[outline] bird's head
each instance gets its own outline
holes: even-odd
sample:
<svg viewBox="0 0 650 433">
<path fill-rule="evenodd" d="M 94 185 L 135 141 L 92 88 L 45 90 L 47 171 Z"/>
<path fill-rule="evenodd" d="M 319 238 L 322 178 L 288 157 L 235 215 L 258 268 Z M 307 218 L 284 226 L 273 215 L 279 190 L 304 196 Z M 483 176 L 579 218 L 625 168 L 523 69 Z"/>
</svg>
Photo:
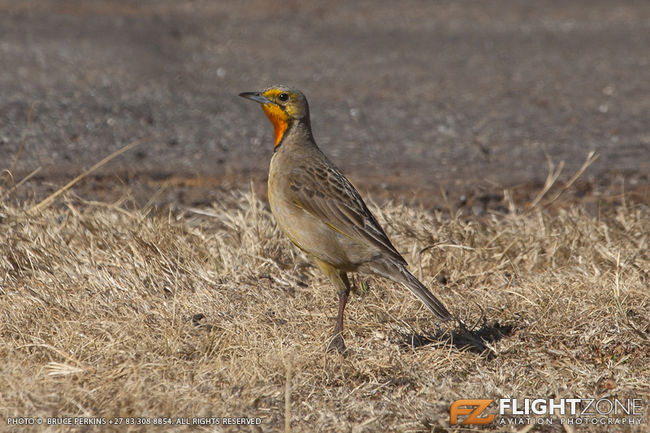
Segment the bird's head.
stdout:
<svg viewBox="0 0 650 433">
<path fill-rule="evenodd" d="M 301 122 L 309 124 L 309 110 L 307 101 L 304 95 L 298 90 L 282 85 L 276 85 L 268 88 L 260 92 L 248 92 L 240 93 L 239 96 L 252 100 L 261 104 L 263 110 L 273 125 L 275 130 L 275 147 L 279 144 L 286 131 L 293 122 Z"/>
</svg>

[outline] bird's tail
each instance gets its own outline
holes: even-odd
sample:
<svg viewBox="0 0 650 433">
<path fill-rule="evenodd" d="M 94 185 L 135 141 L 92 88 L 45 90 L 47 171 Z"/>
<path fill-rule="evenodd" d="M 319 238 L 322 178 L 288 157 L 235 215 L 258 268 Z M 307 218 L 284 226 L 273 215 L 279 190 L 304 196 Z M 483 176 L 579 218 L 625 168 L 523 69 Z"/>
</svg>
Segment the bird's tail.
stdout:
<svg viewBox="0 0 650 433">
<path fill-rule="evenodd" d="M 452 316 L 443 304 L 414 276 L 409 272 L 403 264 L 391 261 L 388 266 L 381 266 L 385 269 L 374 269 L 377 273 L 405 286 L 433 313 L 440 319 L 444 321 L 451 320 Z"/>
</svg>

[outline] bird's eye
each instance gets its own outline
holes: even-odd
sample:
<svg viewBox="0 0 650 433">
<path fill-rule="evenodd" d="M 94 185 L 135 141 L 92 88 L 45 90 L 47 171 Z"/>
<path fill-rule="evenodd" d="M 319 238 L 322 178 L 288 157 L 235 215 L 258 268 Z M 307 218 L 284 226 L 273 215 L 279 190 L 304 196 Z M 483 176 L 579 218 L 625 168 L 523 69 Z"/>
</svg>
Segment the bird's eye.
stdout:
<svg viewBox="0 0 650 433">
<path fill-rule="evenodd" d="M 289 99 L 289 95 L 286 93 L 282 93 L 278 95 L 278 99 L 283 102 L 285 102 Z"/>
</svg>

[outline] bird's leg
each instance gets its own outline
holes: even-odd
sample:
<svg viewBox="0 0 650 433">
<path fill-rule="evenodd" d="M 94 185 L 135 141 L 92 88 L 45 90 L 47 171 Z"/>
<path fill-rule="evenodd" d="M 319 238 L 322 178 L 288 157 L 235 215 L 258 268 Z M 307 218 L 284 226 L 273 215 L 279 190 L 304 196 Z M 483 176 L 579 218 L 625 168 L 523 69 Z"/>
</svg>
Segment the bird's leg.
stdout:
<svg viewBox="0 0 650 433">
<path fill-rule="evenodd" d="M 345 345 L 342 337 L 343 323 L 343 317 L 345 306 L 349 297 L 350 289 L 350 283 L 346 273 L 340 270 L 328 263 L 318 259 L 314 258 L 317 265 L 330 280 L 338 291 L 339 303 L 337 321 L 335 326 L 333 335 L 327 350 L 330 351 L 337 351 L 341 353 L 345 352 Z"/>
<path fill-rule="evenodd" d="M 342 337 L 343 323 L 343 315 L 346 304 L 349 297 L 350 289 L 346 274 L 342 272 L 342 279 L 344 282 L 346 287 L 338 292 L 339 302 L 337 321 L 334 330 L 333 336 L 327 351 L 333 351 L 335 350 L 341 353 L 345 352 L 345 345 Z"/>
</svg>

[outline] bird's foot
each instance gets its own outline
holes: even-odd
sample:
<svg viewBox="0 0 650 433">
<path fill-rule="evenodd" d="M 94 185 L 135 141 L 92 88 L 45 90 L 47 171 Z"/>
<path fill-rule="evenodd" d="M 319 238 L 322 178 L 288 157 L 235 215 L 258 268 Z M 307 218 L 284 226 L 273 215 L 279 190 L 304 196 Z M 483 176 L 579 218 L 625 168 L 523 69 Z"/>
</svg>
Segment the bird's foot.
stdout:
<svg viewBox="0 0 650 433">
<path fill-rule="evenodd" d="M 343 339 L 340 333 L 336 333 L 338 334 L 334 335 L 328 347 L 327 351 L 330 352 L 335 352 L 335 351 L 342 354 L 346 351 L 346 347 Z"/>
</svg>

